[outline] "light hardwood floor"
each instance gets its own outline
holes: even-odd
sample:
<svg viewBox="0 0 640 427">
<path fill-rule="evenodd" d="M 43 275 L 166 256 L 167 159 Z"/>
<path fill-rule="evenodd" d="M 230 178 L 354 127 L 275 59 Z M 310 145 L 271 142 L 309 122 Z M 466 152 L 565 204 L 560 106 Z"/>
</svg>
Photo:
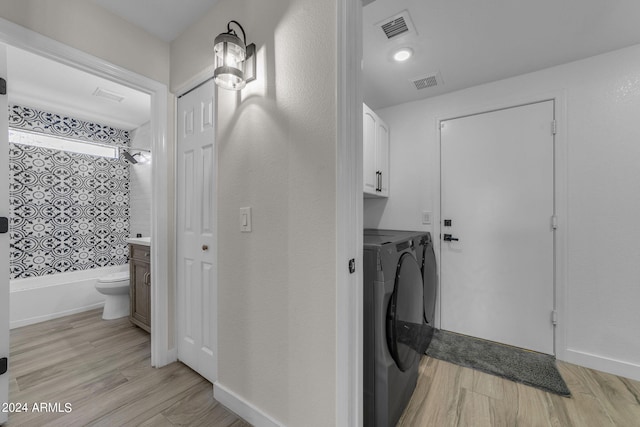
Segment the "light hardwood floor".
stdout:
<svg viewBox="0 0 640 427">
<path fill-rule="evenodd" d="M 572 398 L 566 398 L 474 370 L 424 356 L 420 365 L 420 376 L 414 393 L 397 426 L 453 426 L 494 427 L 499 426 L 512 427 L 516 426 L 583 427 L 635 427 L 640 426 L 640 382 L 558 361 L 558 368 L 572 394 Z"/>
<path fill-rule="evenodd" d="M 11 331 L 11 358 L 10 401 L 14 403 L 28 403 L 29 413 L 11 413 L 7 426 L 152 426 L 223 426 L 244 427 L 249 425 L 213 400 L 211 384 L 182 364 L 175 363 L 161 369 L 151 368 L 149 337 L 148 333 L 130 325 L 127 319 L 101 321 L 99 309 L 71 316 L 17 329 Z M 571 427 L 640 426 L 640 382 L 627 379 L 558 361 L 559 369 L 572 393 L 572 398 L 565 398 L 493 376 L 424 356 L 420 366 L 420 377 L 414 394 L 398 425 L 428 427 L 465 426 L 551 426 Z M 71 413 L 32 412 L 32 404 L 42 402 L 63 405 L 70 402 Z"/>
<path fill-rule="evenodd" d="M 70 426 L 225 426 L 241 427 L 250 426 L 213 399 L 212 385 L 182 363 L 174 363 L 158 370 L 150 366 L 150 339 L 149 334 L 130 324 L 127 318 L 107 321 L 102 321 L 100 309 L 16 329 L 11 331 L 10 380 L 10 403 L 27 403 L 29 412 L 10 414 L 8 426 L 15 427 Z M 54 412 L 33 412 L 33 404 L 52 403 Z M 71 404 L 71 412 L 64 413 L 66 403 Z"/>
</svg>

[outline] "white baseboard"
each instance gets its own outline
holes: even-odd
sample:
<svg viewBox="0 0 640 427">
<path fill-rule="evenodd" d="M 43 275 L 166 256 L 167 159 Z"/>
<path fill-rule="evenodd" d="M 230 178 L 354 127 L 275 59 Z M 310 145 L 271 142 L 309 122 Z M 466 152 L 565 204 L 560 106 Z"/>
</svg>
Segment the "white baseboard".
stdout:
<svg viewBox="0 0 640 427">
<path fill-rule="evenodd" d="M 104 306 L 104 302 L 93 304 L 87 306 L 71 309 L 34 317 L 16 320 L 10 322 L 10 329 L 26 326 L 62 317 L 95 309 L 100 308 Z"/>
<path fill-rule="evenodd" d="M 589 368 L 620 376 L 638 381 L 640 381 L 640 365 L 592 354 L 586 352 L 570 349 L 566 349 L 564 353 L 564 361 Z"/>
<path fill-rule="evenodd" d="M 236 394 L 221 385 L 217 382 L 215 382 L 213 388 L 214 398 L 224 406 L 255 427 L 282 427 L 283 424 L 266 414 L 262 411 Z"/>
</svg>

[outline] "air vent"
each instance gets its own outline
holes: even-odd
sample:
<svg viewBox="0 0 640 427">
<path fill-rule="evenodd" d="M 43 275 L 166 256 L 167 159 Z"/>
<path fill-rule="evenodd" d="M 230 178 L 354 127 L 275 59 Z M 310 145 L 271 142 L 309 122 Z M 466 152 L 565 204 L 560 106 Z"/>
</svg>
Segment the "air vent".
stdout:
<svg viewBox="0 0 640 427">
<path fill-rule="evenodd" d="M 410 34 L 417 35 L 409 14 L 407 10 L 405 10 L 399 13 L 376 24 L 376 26 L 379 26 L 388 40 L 395 38 L 402 35 L 406 35 Z"/>
<path fill-rule="evenodd" d="M 396 36 L 404 33 L 408 31 L 408 28 L 405 20 L 402 16 L 392 21 L 386 23 L 381 26 L 383 30 L 388 39 L 390 39 Z"/>
<path fill-rule="evenodd" d="M 418 77 L 410 80 L 414 84 L 416 89 L 419 90 L 439 86 L 443 84 L 443 82 L 439 72 L 437 73 L 429 74 L 424 76 Z"/>
<path fill-rule="evenodd" d="M 125 98 L 125 96 L 119 94 L 99 87 L 93 93 L 94 96 L 103 98 L 108 99 L 112 101 L 119 102 L 117 103 L 122 102 Z"/>
</svg>

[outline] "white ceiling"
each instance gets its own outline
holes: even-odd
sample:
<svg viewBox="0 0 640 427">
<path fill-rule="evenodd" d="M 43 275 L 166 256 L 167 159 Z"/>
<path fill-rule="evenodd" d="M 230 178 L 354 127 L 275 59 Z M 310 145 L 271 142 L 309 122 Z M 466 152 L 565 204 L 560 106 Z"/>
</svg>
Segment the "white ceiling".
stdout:
<svg viewBox="0 0 640 427">
<path fill-rule="evenodd" d="M 95 76 L 71 67 L 13 47 L 8 47 L 7 59 L 8 69 L 8 88 L 9 102 L 72 117 L 83 120 L 127 130 L 135 129 L 150 120 L 150 99 L 149 95 Z M 125 98 L 120 102 L 93 96 L 97 88 L 109 91 L 120 95 Z"/>
<path fill-rule="evenodd" d="M 148 32 L 167 42 L 171 42 L 215 4 L 219 0 L 90 0 L 135 25 L 144 29 Z"/>
<path fill-rule="evenodd" d="M 517 0 L 375 0 L 363 9 L 363 85 L 365 102 L 372 108 L 376 109 L 424 98 L 522 74 L 640 43 L 640 0 L 537 0 L 533 1 Z M 387 40 L 380 28 L 375 24 L 404 10 L 408 10 L 418 35 L 406 35 Z M 440 72 L 444 84 L 418 91 L 412 82 L 415 78 Z M 412 47 L 415 56 L 403 63 L 394 62 L 390 56 L 398 47 Z"/>
<path fill-rule="evenodd" d="M 363 11 L 363 81 L 365 102 L 376 109 L 424 98 L 537 70 L 640 43 L 640 0 L 538 0 L 534 1 L 514 0 L 369 0 Z M 9 51 L 9 101 L 130 130 L 149 121 L 150 101 L 148 95 L 12 47 Z M 171 41 L 219 0 L 90 0 L 165 40 Z M 404 10 L 408 11 L 417 33 L 388 40 L 376 24 Z M 435 87 L 417 90 L 412 82 L 415 78 L 440 72 L 443 83 Z M 396 63 L 391 58 L 392 51 L 405 45 L 414 49 L 414 57 L 403 63 Z M 126 99 L 120 103 L 92 96 L 97 86 L 124 95 Z"/>
</svg>

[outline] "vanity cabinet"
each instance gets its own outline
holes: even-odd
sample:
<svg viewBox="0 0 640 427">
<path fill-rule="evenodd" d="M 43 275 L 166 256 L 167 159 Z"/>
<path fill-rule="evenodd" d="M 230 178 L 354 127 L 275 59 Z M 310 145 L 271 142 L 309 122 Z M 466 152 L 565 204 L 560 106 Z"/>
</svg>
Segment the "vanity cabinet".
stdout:
<svg viewBox="0 0 640 427">
<path fill-rule="evenodd" d="M 150 247 L 142 245 L 129 244 L 130 256 L 129 264 L 130 268 L 130 321 L 135 325 L 149 332 L 151 331 L 151 279 L 150 256 Z"/>
<path fill-rule="evenodd" d="M 364 197 L 389 197 L 389 126 L 365 104 L 363 104 L 363 171 Z"/>
</svg>

